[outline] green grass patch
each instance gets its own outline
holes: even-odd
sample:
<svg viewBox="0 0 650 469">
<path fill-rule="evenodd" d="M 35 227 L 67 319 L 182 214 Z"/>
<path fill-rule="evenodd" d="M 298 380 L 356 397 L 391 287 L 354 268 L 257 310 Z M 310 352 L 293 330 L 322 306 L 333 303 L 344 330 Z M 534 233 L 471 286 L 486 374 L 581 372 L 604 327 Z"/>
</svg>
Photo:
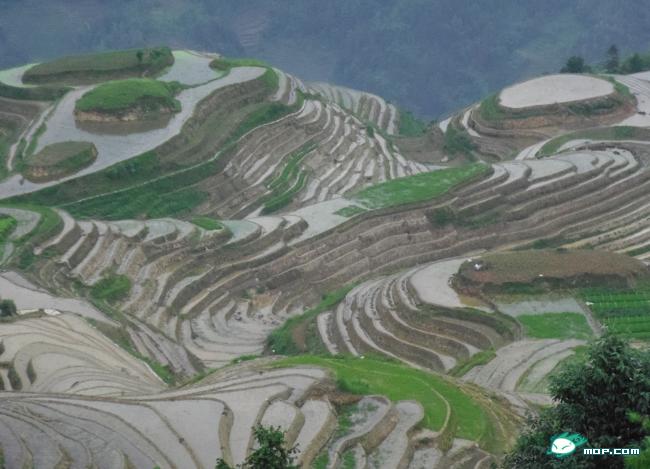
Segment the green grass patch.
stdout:
<svg viewBox="0 0 650 469">
<path fill-rule="evenodd" d="M 181 86 L 174 82 L 164 82 L 151 79 L 137 78 L 130 79 L 106 82 L 86 93 L 77 101 L 75 107 L 76 111 L 105 113 L 120 112 L 136 109 L 152 113 L 164 110 L 180 112 L 180 102 L 174 98 Z"/>
<path fill-rule="evenodd" d="M 353 198 L 369 208 L 374 209 L 424 201 L 443 195 L 457 186 L 487 173 L 491 170 L 490 166 L 480 163 L 476 163 L 457 167 L 433 171 L 396 179 L 368 187 L 354 195 Z"/>
<path fill-rule="evenodd" d="M 13 232 L 17 225 L 17 221 L 12 217 L 4 215 L 0 215 L 0 243 L 3 243 L 7 241 L 11 233 Z"/>
<path fill-rule="evenodd" d="M 64 57 L 48 62 L 36 65 L 28 69 L 23 76 L 24 83 L 42 83 L 64 81 L 70 81 L 74 83 L 89 82 L 100 79 L 121 78 L 131 76 L 152 76 L 173 64 L 174 60 L 171 50 L 166 47 L 132 49 L 80 55 Z"/>
<path fill-rule="evenodd" d="M 126 275 L 110 275 L 103 278 L 93 286 L 90 291 L 92 297 L 97 300 L 101 301 L 116 302 L 126 297 L 129 293 L 131 289 L 131 280 Z"/>
<path fill-rule="evenodd" d="M 449 404 L 456 426 L 456 437 L 471 439 L 479 442 L 481 446 L 494 451 L 497 430 L 483 408 L 467 394 L 452 382 L 437 375 L 412 368 L 402 364 L 380 359 L 368 358 L 297 356 L 281 360 L 276 366 L 312 365 L 325 367 L 333 371 L 338 382 L 357 383 L 346 385 L 353 390 L 361 383 L 363 394 L 377 394 L 386 396 L 393 401 L 413 399 L 419 401 L 424 409 L 423 427 L 436 431 L 441 430 L 446 418 L 445 399 Z"/>
<path fill-rule="evenodd" d="M 400 110 L 399 117 L 399 135 L 409 137 L 417 137 L 425 134 L 428 128 L 428 124 L 424 121 L 418 118 L 409 111 Z"/>
<path fill-rule="evenodd" d="M 335 212 L 335 214 L 345 217 L 349 218 L 362 213 L 367 212 L 367 209 L 357 206 L 353 205 L 351 206 L 347 206 L 340 209 Z"/>
<path fill-rule="evenodd" d="M 614 85 L 615 91 L 626 98 L 631 100 L 635 99 L 633 94 L 628 87 L 622 83 L 618 82 L 617 80 L 612 77 L 608 76 L 601 76 L 598 78 L 603 78 L 609 81 Z"/>
<path fill-rule="evenodd" d="M 457 364 L 456 366 L 449 371 L 450 375 L 458 377 L 464 376 L 468 371 L 477 366 L 485 365 L 497 356 L 493 349 L 486 349 L 478 352 L 470 357 L 469 359 Z"/>
<path fill-rule="evenodd" d="M 520 315 L 516 318 L 521 322 L 528 337 L 544 339 L 583 339 L 587 340 L 591 338 L 593 334 L 591 329 L 586 319 L 583 314 L 566 312 L 564 313 L 548 313 L 529 315 Z"/>
<path fill-rule="evenodd" d="M 192 223 L 206 230 L 220 230 L 224 228 L 224 225 L 217 220 L 213 218 L 205 216 L 198 216 L 191 219 Z"/>
<path fill-rule="evenodd" d="M 582 130 L 562 135 L 551 140 L 542 146 L 537 155 L 543 157 L 555 154 L 563 145 L 572 140 L 588 139 L 591 140 L 650 140 L 650 129 L 630 126 L 615 126 L 611 127 L 605 127 Z"/>
<path fill-rule="evenodd" d="M 293 355 L 306 352 L 325 352 L 324 348 L 320 340 L 315 335 L 313 341 L 309 341 L 309 333 L 308 326 L 312 323 L 319 314 L 332 308 L 340 302 L 355 285 L 354 284 L 345 286 L 328 294 L 324 295 L 322 300 L 314 307 L 306 311 L 301 315 L 290 318 L 279 328 L 273 331 L 269 336 L 267 340 L 267 348 L 277 354 L 286 355 Z"/>
</svg>

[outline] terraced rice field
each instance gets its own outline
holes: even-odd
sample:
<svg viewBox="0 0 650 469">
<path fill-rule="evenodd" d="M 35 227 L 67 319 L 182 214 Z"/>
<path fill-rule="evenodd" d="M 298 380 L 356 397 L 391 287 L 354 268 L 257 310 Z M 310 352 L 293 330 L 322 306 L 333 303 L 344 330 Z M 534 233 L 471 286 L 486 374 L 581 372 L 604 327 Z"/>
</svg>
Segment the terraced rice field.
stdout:
<svg viewBox="0 0 650 469">
<path fill-rule="evenodd" d="M 158 79 L 183 83 L 182 110 L 161 128 L 112 135 L 74 126 L 74 101 L 93 87 L 78 84 L 56 103 L 0 98 L 0 133 L 5 140 L 8 179 L 0 183 L 0 194 L 15 204 L 1 208 L 4 252 L 0 296 L 14 299 L 20 314 L 0 322 L 0 445 L 8 467 L 213 467 L 218 457 L 237 465 L 253 450 L 252 427 L 257 424 L 280 426 L 289 445 L 298 444 L 300 467 L 338 467 L 487 469 L 512 442 L 523 415 L 550 401 L 547 378 L 572 359 L 599 330 L 593 316 L 610 329 L 642 342 L 650 337 L 647 314 L 650 291 L 642 281 L 650 254 L 650 152 L 641 129 L 618 124 L 642 120 L 644 77 L 616 77 L 632 94 L 596 116 L 563 110 L 605 99 L 621 85 L 588 76 L 545 77 L 511 87 L 479 104 L 464 108 L 435 128 L 426 128 L 379 96 L 323 83 L 308 83 L 260 61 L 176 50 L 172 67 L 157 71 Z M 583 290 L 577 300 L 548 302 L 521 294 L 513 305 L 476 297 L 456 276 L 460 265 L 497 283 L 534 283 L 541 276 L 618 275 L 637 287 L 626 290 Z M 41 184 L 22 181 L 16 171 L 48 145 L 72 139 L 96 144 L 98 160 L 78 174 Z M 0 73 L 14 96 L 33 98 L 42 88 L 20 87 L 24 68 Z M 512 262 L 495 263 L 490 251 L 511 251 Z M 542 106 L 549 114 L 531 116 L 529 106 Z M 474 264 L 485 261 L 491 269 L 473 271 Z M 291 353 L 290 358 L 264 356 Z"/>
<path fill-rule="evenodd" d="M 328 358 L 302 356 L 284 359 L 274 366 L 317 365 L 333 370 L 339 383 L 344 389 L 362 394 L 383 394 L 393 401 L 415 399 L 423 405 L 424 413 L 422 425 L 440 435 L 445 433 L 445 438 L 463 438 L 481 442 L 482 447 L 497 451 L 511 436 L 502 432 L 517 418 L 510 414 L 513 421 L 494 421 L 508 416 L 507 411 L 500 414 L 493 409 L 483 407 L 482 403 L 470 392 L 449 381 L 432 374 L 416 370 L 400 364 L 387 362 L 370 356 L 362 358 Z"/>
</svg>

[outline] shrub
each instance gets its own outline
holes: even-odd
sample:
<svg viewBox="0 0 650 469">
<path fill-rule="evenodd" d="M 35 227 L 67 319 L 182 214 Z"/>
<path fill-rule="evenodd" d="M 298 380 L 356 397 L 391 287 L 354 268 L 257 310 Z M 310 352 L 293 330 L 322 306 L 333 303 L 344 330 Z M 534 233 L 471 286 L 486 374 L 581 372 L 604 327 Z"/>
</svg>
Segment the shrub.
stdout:
<svg viewBox="0 0 650 469">
<path fill-rule="evenodd" d="M 131 281 L 126 275 L 111 275 L 110 276 L 104 277 L 91 288 L 91 296 L 96 299 L 111 302 L 119 301 L 120 300 L 127 296 L 131 288 Z"/>
</svg>

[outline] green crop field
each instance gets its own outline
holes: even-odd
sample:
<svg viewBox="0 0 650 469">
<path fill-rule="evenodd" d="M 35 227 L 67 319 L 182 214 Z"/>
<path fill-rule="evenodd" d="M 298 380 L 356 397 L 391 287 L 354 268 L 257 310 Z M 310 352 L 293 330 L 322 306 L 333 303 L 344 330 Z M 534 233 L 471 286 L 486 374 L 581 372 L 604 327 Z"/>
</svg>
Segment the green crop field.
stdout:
<svg viewBox="0 0 650 469">
<path fill-rule="evenodd" d="M 451 381 L 431 373 L 414 369 L 402 364 L 381 359 L 370 358 L 334 357 L 330 358 L 304 355 L 284 359 L 278 362 L 276 366 L 316 365 L 330 369 L 336 377 L 338 386 L 345 391 L 360 394 L 378 394 L 387 396 L 390 400 L 417 400 L 423 405 L 425 415 L 422 426 L 435 431 L 441 430 L 447 418 L 447 403 L 451 413 L 449 421 L 454 427 L 451 431 L 457 437 L 475 440 L 483 447 L 498 451 L 502 448 L 502 431 L 492 419 L 486 409 L 469 393 L 465 391 Z"/>
<path fill-rule="evenodd" d="M 374 209 L 424 201 L 444 194 L 460 184 L 471 180 L 481 175 L 485 175 L 491 170 L 490 166 L 480 163 L 433 171 L 395 179 L 368 187 L 355 194 L 353 198 L 369 208 Z"/>
<path fill-rule="evenodd" d="M 581 290 L 581 296 L 589 307 L 599 319 L 610 331 L 632 339 L 650 341 L 650 284 L 640 284 L 636 288 L 627 290 L 617 289 L 597 288 L 585 289 Z"/>
<path fill-rule="evenodd" d="M 580 313 L 549 313 L 517 316 L 517 318 L 523 325 L 527 336 L 532 338 L 549 339 L 555 338 L 560 339 L 588 339 L 592 337 L 592 331 L 585 317 Z"/>
<path fill-rule="evenodd" d="M 171 109 L 175 111 L 180 111 L 180 103 L 173 97 L 180 88 L 177 84 L 158 81 L 151 79 L 135 79 L 130 79 L 106 82 L 83 95 L 76 103 L 76 111 L 89 111 L 106 112 L 127 110 L 138 106 L 150 111 L 156 111 L 162 108 Z"/>
<path fill-rule="evenodd" d="M 134 49 L 106 52 L 65 57 L 48 62 L 36 65 L 25 72 L 23 79 L 26 83 L 41 83 L 71 78 L 77 79 L 103 77 L 116 77 L 138 76 L 144 74 L 152 76 L 173 64 L 174 59 L 170 49 L 166 47 Z"/>
</svg>

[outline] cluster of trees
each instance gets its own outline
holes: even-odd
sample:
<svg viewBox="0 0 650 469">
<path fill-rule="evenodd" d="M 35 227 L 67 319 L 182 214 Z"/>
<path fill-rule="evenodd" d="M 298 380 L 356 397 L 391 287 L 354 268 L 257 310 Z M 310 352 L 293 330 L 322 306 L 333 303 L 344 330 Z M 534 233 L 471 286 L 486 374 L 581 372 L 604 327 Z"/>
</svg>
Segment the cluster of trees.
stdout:
<svg viewBox="0 0 650 469">
<path fill-rule="evenodd" d="M 650 53 L 646 54 L 635 53 L 622 59 L 621 59 L 618 47 L 612 44 L 607 50 L 604 62 L 594 65 L 588 65 L 582 56 L 571 56 L 561 70 L 561 73 L 581 73 L 602 72 L 627 74 L 650 70 Z"/>
<path fill-rule="evenodd" d="M 635 349 L 619 337 L 607 334 L 590 346 L 585 363 L 575 363 L 566 367 L 560 373 L 551 377 L 550 392 L 557 404 L 544 410 L 536 417 L 529 420 L 527 427 L 518 439 L 512 452 L 505 457 L 503 467 L 510 469 L 564 468 L 581 469 L 619 468 L 638 469 L 650 467 L 650 351 Z M 586 448 L 642 448 L 639 456 L 584 456 L 579 450 L 569 457 L 559 459 L 547 454 L 552 436 L 566 431 L 578 433 L 587 438 Z"/>
</svg>

